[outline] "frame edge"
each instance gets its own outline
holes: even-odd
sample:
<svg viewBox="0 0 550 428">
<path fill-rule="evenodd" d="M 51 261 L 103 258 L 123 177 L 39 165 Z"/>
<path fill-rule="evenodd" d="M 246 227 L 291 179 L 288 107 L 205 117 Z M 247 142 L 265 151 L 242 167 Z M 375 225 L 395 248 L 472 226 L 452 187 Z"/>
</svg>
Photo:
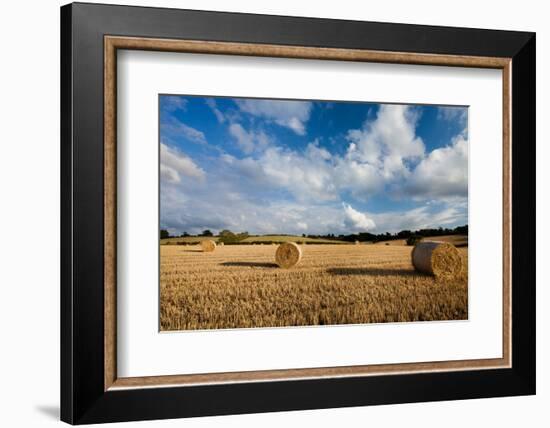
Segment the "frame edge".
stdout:
<svg viewBox="0 0 550 428">
<path fill-rule="evenodd" d="M 522 392 L 527 395 L 536 394 L 536 182 L 536 33 L 531 33 L 529 38 L 512 60 L 512 109 L 513 113 L 512 118 L 512 201 L 512 223 L 512 338 L 512 366 L 515 373 L 519 376 Z M 516 172 L 519 167 L 522 173 Z"/>
<path fill-rule="evenodd" d="M 61 134 L 60 149 L 60 163 L 61 167 L 60 180 L 61 192 L 60 205 L 60 224 L 61 234 L 60 251 L 60 264 L 61 287 L 60 316 L 61 331 L 60 344 L 60 418 L 62 422 L 75 423 L 74 417 L 73 334 L 73 313 L 72 240 L 73 236 L 72 223 L 72 135 L 73 131 L 72 122 L 73 83 L 72 70 L 72 4 L 60 7 L 60 21 L 61 25 L 60 40 L 60 127 Z"/>
</svg>

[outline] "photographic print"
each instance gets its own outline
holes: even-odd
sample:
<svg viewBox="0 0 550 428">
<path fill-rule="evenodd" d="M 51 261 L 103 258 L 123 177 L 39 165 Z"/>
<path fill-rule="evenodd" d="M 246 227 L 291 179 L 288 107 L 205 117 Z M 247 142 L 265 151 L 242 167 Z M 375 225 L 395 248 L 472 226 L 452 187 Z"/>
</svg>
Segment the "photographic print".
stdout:
<svg viewBox="0 0 550 428">
<path fill-rule="evenodd" d="M 163 94 L 159 95 L 160 254 L 160 331 L 311 326 L 400 322 L 468 320 L 468 106 L 413 105 L 365 102 L 271 99 Z"/>
</svg>

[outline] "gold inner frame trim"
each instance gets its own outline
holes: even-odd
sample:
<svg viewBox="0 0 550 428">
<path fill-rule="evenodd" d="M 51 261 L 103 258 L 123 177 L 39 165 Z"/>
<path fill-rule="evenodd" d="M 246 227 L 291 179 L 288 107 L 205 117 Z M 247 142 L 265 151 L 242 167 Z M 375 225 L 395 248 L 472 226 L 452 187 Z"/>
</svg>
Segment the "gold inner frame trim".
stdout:
<svg viewBox="0 0 550 428">
<path fill-rule="evenodd" d="M 104 390 L 152 387 L 185 386 L 209 384 L 291 380 L 321 378 L 356 377 L 360 376 L 505 368 L 511 367 L 511 271 L 511 186 L 512 182 L 511 143 L 511 59 L 507 58 L 413 53 L 261 44 L 105 36 L 104 41 Z M 427 65 L 502 69 L 503 87 L 503 277 L 503 320 L 502 325 L 503 343 L 502 358 L 411 363 L 272 370 L 121 378 L 117 377 L 116 356 L 117 328 L 116 319 L 116 213 L 117 165 L 116 156 L 116 125 L 117 49 L 270 57 Z"/>
</svg>

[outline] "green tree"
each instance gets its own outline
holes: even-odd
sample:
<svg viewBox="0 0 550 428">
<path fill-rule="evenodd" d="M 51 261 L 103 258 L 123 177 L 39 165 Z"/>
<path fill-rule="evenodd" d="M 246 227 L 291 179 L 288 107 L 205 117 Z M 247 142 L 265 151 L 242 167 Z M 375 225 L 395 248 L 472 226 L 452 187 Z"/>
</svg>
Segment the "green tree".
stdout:
<svg viewBox="0 0 550 428">
<path fill-rule="evenodd" d="M 219 234 L 219 238 L 218 242 L 229 243 L 235 243 L 241 241 L 245 239 L 249 236 L 247 231 L 236 234 L 226 229 L 227 230 L 222 230 Z"/>
<path fill-rule="evenodd" d="M 413 233 L 409 230 L 403 230 L 397 233 L 397 237 L 400 239 L 407 239 L 412 236 L 413 236 Z"/>
<path fill-rule="evenodd" d="M 164 229 L 163 229 L 161 230 L 160 231 L 160 237 L 161 239 L 165 239 L 170 238 L 170 235 L 168 231 Z"/>
<path fill-rule="evenodd" d="M 225 229 L 220 232 L 218 242 L 223 243 L 229 243 L 236 242 L 237 238 L 235 234 L 229 230 Z"/>
<path fill-rule="evenodd" d="M 407 239 L 406 242 L 408 246 L 413 246 L 420 242 L 422 238 L 420 236 L 416 235 L 412 234 L 414 235 L 410 235 Z"/>
<path fill-rule="evenodd" d="M 207 229 L 202 232 L 200 236 L 213 236 L 213 233 L 209 230 Z"/>
</svg>

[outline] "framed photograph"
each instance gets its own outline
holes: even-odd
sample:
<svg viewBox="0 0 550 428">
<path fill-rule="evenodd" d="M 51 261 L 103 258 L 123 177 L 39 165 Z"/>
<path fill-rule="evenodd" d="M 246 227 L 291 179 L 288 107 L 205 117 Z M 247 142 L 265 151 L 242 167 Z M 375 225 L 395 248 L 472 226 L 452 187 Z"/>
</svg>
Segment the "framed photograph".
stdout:
<svg viewBox="0 0 550 428">
<path fill-rule="evenodd" d="M 535 33 L 75 3 L 61 7 L 61 192 L 62 196 L 61 367 L 61 420 L 77 424 L 535 394 Z"/>
</svg>

